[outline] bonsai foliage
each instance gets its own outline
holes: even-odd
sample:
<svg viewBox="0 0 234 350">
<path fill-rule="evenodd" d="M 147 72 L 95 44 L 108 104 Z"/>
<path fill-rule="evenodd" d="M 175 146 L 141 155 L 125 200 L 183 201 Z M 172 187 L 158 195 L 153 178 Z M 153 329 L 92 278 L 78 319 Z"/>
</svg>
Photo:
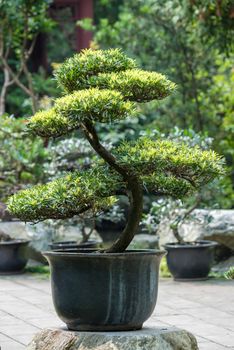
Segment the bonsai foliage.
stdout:
<svg viewBox="0 0 234 350">
<path fill-rule="evenodd" d="M 136 111 L 136 102 L 144 102 L 167 97 L 175 88 L 175 84 L 171 82 L 163 75 L 138 69 L 136 63 L 127 57 L 119 50 L 115 49 L 94 51 L 89 49 L 84 51 L 65 61 L 58 69 L 56 73 L 56 79 L 65 92 L 64 97 L 55 100 L 54 106 L 51 110 L 38 112 L 29 121 L 28 127 L 35 134 L 48 137 L 54 137 L 66 134 L 75 129 L 81 129 L 92 147 L 101 158 L 90 170 L 71 173 L 44 185 L 38 185 L 32 188 L 21 191 L 10 198 L 9 203 L 9 210 L 22 220 L 34 222 L 50 218 L 58 219 L 71 217 L 89 210 L 96 212 L 106 208 L 115 203 L 115 196 L 122 195 L 128 196 L 130 203 L 129 217 L 125 229 L 114 244 L 106 251 L 111 252 L 120 252 L 125 250 L 131 241 L 138 228 L 142 213 L 143 190 L 149 191 L 161 196 L 168 195 L 177 198 L 181 198 L 213 179 L 223 172 L 222 167 L 222 161 L 219 156 L 212 151 L 203 151 L 197 147 L 191 148 L 185 144 L 170 140 L 141 138 L 135 142 L 124 141 L 121 145 L 109 151 L 101 142 L 95 128 L 95 123 L 111 123 L 130 118 Z"/>
<path fill-rule="evenodd" d="M 36 113 L 31 119 L 30 124 L 30 128 L 38 135 L 50 137 L 59 136 L 67 133 L 79 127 L 82 122 L 90 121 L 109 122 L 122 119 L 128 117 L 133 110 L 133 105 L 130 101 L 125 101 L 122 95 L 118 91 L 110 90 L 89 89 L 85 90 L 77 91 L 71 94 L 58 99 L 55 102 L 54 108 L 50 110 Z"/>
</svg>

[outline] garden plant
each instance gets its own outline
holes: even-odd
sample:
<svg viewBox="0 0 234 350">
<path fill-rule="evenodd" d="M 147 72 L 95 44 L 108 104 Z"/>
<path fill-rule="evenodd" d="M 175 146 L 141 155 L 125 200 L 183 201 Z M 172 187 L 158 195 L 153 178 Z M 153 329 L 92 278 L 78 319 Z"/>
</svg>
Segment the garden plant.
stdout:
<svg viewBox="0 0 234 350">
<path fill-rule="evenodd" d="M 43 181 L 42 163 L 47 159 L 47 151 L 44 147 L 42 138 L 27 134 L 25 127 L 25 120 L 21 118 L 16 119 L 12 116 L 4 115 L 0 117 L 1 121 L 0 132 L 0 142 L 1 146 L 0 153 L 0 221 L 5 221 L 8 228 L 6 233 L 3 228 L 0 234 L 0 274 L 18 273 L 22 271 L 27 263 L 28 247 L 29 241 L 16 236 L 16 232 L 9 232 L 14 225 L 11 226 L 9 222 L 15 219 L 9 213 L 6 209 L 6 199 L 20 189 L 27 188 L 30 184 L 32 185 Z M 8 236 L 7 232 L 11 233 Z"/>
<path fill-rule="evenodd" d="M 111 46 L 119 47 L 136 59 L 144 69 L 162 72 L 178 85 L 177 93 L 170 96 L 161 104 L 154 103 L 141 105 L 141 114 L 139 114 L 139 122 L 134 128 L 138 127 L 151 129 L 159 128 L 160 132 L 168 134 L 175 125 L 180 128 L 187 129 L 191 128 L 195 131 L 214 138 L 213 149 L 224 156 L 229 169 L 223 178 L 217 180 L 217 188 L 222 188 L 222 192 L 213 190 L 211 202 L 207 205 L 227 209 L 232 208 L 233 204 L 233 129 L 233 100 L 234 92 L 233 65 L 234 39 L 233 1 L 200 0 L 196 1 L 178 0 L 129 0 L 122 2 L 117 2 L 114 10 L 108 1 L 109 10 L 96 22 L 96 28 L 89 28 L 94 31 L 94 41 L 102 48 Z"/>
<path fill-rule="evenodd" d="M 48 10 L 51 0 L 39 0 L 35 2 L 30 0 L 22 0 L 14 1 L 1 0 L 0 5 L 1 20 L 0 23 L 0 77 L 1 81 L 0 96 L 0 116 L 6 112 L 6 106 L 8 102 L 8 90 L 12 90 L 12 86 L 18 86 L 17 92 L 11 100 L 11 104 L 16 107 L 19 98 L 22 107 L 22 102 L 21 95 L 28 97 L 31 108 L 34 113 L 38 108 L 38 99 L 37 92 L 35 88 L 35 82 L 31 70 L 32 61 L 30 62 L 35 46 L 39 34 L 49 32 L 54 24 L 48 15 Z"/>
<path fill-rule="evenodd" d="M 53 109 L 38 112 L 29 120 L 28 127 L 32 133 L 47 138 L 65 135 L 74 130 L 81 129 L 91 146 L 101 158 L 89 170 L 72 172 L 51 182 L 20 191 L 10 198 L 8 208 L 12 213 L 23 221 L 38 222 L 49 218 L 56 219 L 65 219 L 89 211 L 95 214 L 115 204 L 119 195 L 128 195 L 130 205 L 126 227 L 113 244 L 106 249 L 99 251 L 76 251 L 64 252 L 54 251 L 45 253 L 52 267 L 52 285 L 55 307 L 59 315 L 67 324 L 69 329 L 92 330 L 105 329 L 109 330 L 138 329 L 154 310 L 157 294 L 157 272 L 160 259 L 165 252 L 159 251 L 126 251 L 138 228 L 142 214 L 144 190 L 159 196 L 170 196 L 176 198 L 182 198 L 223 173 L 223 160 L 214 152 L 209 150 L 203 151 L 198 147 L 190 148 L 186 144 L 166 139 L 142 137 L 135 141 L 123 140 L 119 146 L 110 150 L 103 145 L 96 130 L 96 123 L 115 123 L 133 116 L 137 111 L 137 104 L 167 98 L 177 87 L 163 75 L 155 72 L 141 70 L 133 59 L 126 57 L 119 49 L 99 50 L 88 49 L 68 59 L 57 69 L 55 77 L 64 91 L 64 96 L 55 100 Z"/>
<path fill-rule="evenodd" d="M 21 118 L 16 119 L 12 116 L 4 115 L 0 117 L 1 121 L 0 132 L 0 141 L 1 145 L 0 154 L 0 203 L 3 206 L 9 196 L 21 189 L 26 188 L 30 183 L 31 185 L 44 181 L 44 176 L 42 166 L 43 162 L 45 162 L 48 157 L 48 150 L 43 146 L 43 141 L 40 137 L 36 137 L 27 133 L 25 126 L 26 120 Z M 0 218 L 3 219 L 3 217 L 0 213 Z"/>
<path fill-rule="evenodd" d="M 166 244 L 165 247 L 168 253 L 166 258 L 168 267 L 175 280 L 202 280 L 207 278 L 211 268 L 214 258 L 214 247 L 218 245 L 217 242 L 205 240 L 185 241 L 179 230 L 181 225 L 186 221 L 198 206 L 201 201 L 200 195 L 198 194 L 194 204 L 187 209 L 181 210 L 172 221 L 170 225 L 170 229 L 171 229 L 176 242 Z"/>
</svg>

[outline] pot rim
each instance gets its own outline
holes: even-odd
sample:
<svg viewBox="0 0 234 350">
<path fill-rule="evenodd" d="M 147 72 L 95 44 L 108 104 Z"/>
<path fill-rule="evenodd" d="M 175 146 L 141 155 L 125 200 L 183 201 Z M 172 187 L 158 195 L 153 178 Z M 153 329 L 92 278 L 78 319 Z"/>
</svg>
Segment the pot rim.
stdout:
<svg viewBox="0 0 234 350">
<path fill-rule="evenodd" d="M 78 244 L 77 241 L 73 240 L 69 240 L 71 241 L 53 241 L 49 243 L 49 245 L 56 244 L 60 245 L 61 244 Z"/>
<path fill-rule="evenodd" d="M 47 245 L 51 246 L 54 245 L 59 245 L 57 246 L 62 245 L 60 246 L 67 245 L 80 245 L 89 244 L 94 243 L 92 244 L 101 243 L 96 240 L 89 240 L 85 242 L 80 242 L 73 240 L 69 240 L 71 241 L 57 241 L 51 242 Z"/>
<path fill-rule="evenodd" d="M 210 247 L 217 246 L 219 242 L 207 240 L 195 240 L 197 241 L 187 242 L 183 243 L 185 244 L 181 244 L 177 242 L 171 242 L 164 245 L 163 246 L 166 250 L 169 249 L 199 249 L 205 247 Z M 197 245 L 193 245 L 193 243 L 198 243 Z"/>
<path fill-rule="evenodd" d="M 123 257 L 151 255 L 161 256 L 166 255 L 167 252 L 164 250 L 149 249 L 127 250 L 123 252 L 119 253 L 104 253 L 97 250 L 97 249 L 82 248 L 75 251 L 70 250 L 63 251 L 65 250 L 59 250 L 47 251 L 41 253 L 46 257 L 75 257 L 85 257 L 96 258 L 96 257 L 100 258 Z"/>
<path fill-rule="evenodd" d="M 26 244 L 30 243 L 30 240 L 24 239 L 12 239 L 14 240 L 0 242 L 0 246 L 11 245 L 22 244 Z"/>
</svg>

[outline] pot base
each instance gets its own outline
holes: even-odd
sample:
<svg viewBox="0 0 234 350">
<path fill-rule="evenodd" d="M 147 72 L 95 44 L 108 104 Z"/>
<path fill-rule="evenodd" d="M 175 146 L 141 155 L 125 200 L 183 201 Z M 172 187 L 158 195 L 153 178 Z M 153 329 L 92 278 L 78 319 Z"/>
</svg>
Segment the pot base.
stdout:
<svg viewBox="0 0 234 350">
<path fill-rule="evenodd" d="M 130 325 L 132 326 L 124 325 L 115 325 L 117 326 L 111 325 L 102 325 L 104 326 L 98 325 L 80 325 L 76 326 L 70 325 L 67 324 L 67 326 L 68 330 L 75 331 L 79 331 L 98 332 L 109 332 L 128 331 L 134 331 L 141 330 L 143 325 L 142 324 L 138 325 Z"/>
</svg>

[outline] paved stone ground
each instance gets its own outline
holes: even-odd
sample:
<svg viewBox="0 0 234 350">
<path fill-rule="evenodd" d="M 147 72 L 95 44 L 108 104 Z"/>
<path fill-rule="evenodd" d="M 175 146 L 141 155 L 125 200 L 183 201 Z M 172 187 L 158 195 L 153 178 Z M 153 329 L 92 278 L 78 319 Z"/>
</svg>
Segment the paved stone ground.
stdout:
<svg viewBox="0 0 234 350">
<path fill-rule="evenodd" d="M 210 280 L 202 282 L 175 282 L 170 279 L 165 279 L 160 281 L 159 295 L 156 309 L 152 317 L 145 325 L 148 326 L 166 327 L 174 325 L 192 332 L 197 338 L 199 345 L 199 349 L 204 350 L 234 349 L 234 282 L 222 280 Z M 23 350 L 36 332 L 43 328 L 50 327 L 59 327 L 63 326 L 55 314 L 51 300 L 49 281 L 36 278 L 31 275 L 25 274 L 16 276 L 0 277 L 0 342 L 1 350 Z"/>
</svg>

